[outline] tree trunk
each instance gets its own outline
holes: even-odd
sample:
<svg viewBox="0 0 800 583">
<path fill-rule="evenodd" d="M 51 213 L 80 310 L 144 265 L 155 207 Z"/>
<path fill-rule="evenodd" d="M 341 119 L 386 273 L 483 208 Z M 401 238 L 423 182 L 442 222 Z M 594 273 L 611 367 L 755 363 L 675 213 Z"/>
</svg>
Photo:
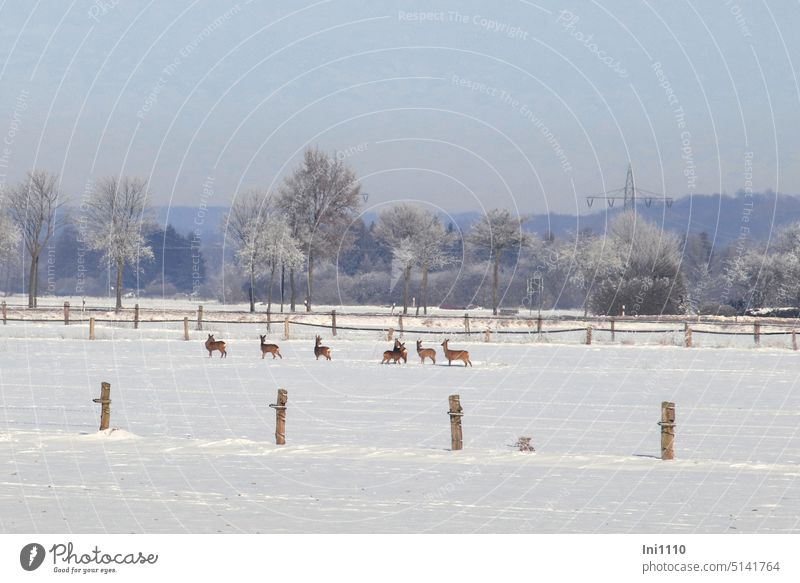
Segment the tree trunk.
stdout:
<svg viewBox="0 0 800 583">
<path fill-rule="evenodd" d="M 272 301 L 274 278 L 276 268 L 274 264 L 271 269 L 267 293 L 267 304 L 268 302 L 267 314 L 271 313 L 271 305 Z"/>
<path fill-rule="evenodd" d="M 290 268 L 290 308 L 291 312 L 296 312 L 296 289 L 295 272 L 294 268 Z"/>
<path fill-rule="evenodd" d="M 122 308 L 122 291 L 123 277 L 124 261 L 120 259 L 117 261 L 116 288 L 116 304 L 115 309 L 118 313 Z"/>
<path fill-rule="evenodd" d="M 492 303 L 493 305 L 493 315 L 497 315 L 498 309 L 497 293 L 499 274 L 499 256 L 497 253 L 494 258 L 493 273 Z"/>
<path fill-rule="evenodd" d="M 410 283 L 411 265 L 407 264 L 404 268 L 403 277 L 403 314 L 407 314 L 409 290 Z"/>
<path fill-rule="evenodd" d="M 313 256 L 309 252 L 308 259 L 307 282 L 307 296 L 305 304 L 306 304 L 306 312 L 310 312 L 312 303 L 313 279 Z"/>
<path fill-rule="evenodd" d="M 254 283 L 254 267 L 251 263 L 250 269 L 249 286 L 249 307 L 250 313 L 255 313 Z"/>
<path fill-rule="evenodd" d="M 427 296 L 428 274 L 428 266 L 423 264 L 422 271 L 423 269 L 422 278 L 422 289 L 421 298 L 423 307 L 423 311 L 424 315 L 427 315 Z"/>
<path fill-rule="evenodd" d="M 29 271 L 28 294 L 28 308 L 36 308 L 36 294 L 37 280 L 36 275 L 38 271 L 38 255 L 31 254 L 30 268 Z"/>
</svg>

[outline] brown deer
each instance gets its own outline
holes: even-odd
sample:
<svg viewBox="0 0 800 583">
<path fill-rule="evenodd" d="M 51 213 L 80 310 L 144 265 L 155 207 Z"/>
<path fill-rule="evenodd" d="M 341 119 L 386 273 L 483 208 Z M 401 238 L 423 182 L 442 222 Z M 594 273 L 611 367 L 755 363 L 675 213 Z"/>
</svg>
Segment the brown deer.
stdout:
<svg viewBox="0 0 800 583">
<path fill-rule="evenodd" d="M 399 340 L 395 340 L 395 343 L 393 349 L 384 352 L 381 364 L 387 364 L 391 359 L 396 364 L 398 364 L 401 358 L 407 364 L 407 351 L 404 343 L 399 342 Z"/>
<path fill-rule="evenodd" d="M 417 352 L 421 359 L 421 363 L 424 364 L 426 358 L 430 358 L 433 364 L 436 365 L 436 353 L 434 349 L 426 348 L 422 348 L 422 341 L 417 339 L 416 344 Z"/>
<path fill-rule="evenodd" d="M 227 357 L 226 344 L 224 341 L 219 341 L 215 340 L 213 335 L 209 334 L 207 339 L 205 343 L 205 346 L 209 353 L 209 357 L 213 357 L 212 356 L 213 351 L 217 350 L 221 353 L 220 357 Z"/>
<path fill-rule="evenodd" d="M 448 347 L 448 340 L 444 340 L 442 344 L 444 351 L 445 358 L 448 360 L 448 365 L 452 365 L 451 364 L 453 360 L 459 360 L 463 361 L 466 367 L 467 365 L 472 366 L 469 356 L 469 352 L 462 350 L 450 350 Z"/>
<path fill-rule="evenodd" d="M 272 354 L 274 360 L 276 357 L 276 355 L 282 359 L 282 356 L 280 352 L 278 344 L 269 344 L 265 342 L 266 336 L 264 335 L 260 335 L 262 359 L 264 359 L 265 355 L 268 353 Z"/>
<path fill-rule="evenodd" d="M 314 353 L 318 361 L 320 356 L 326 357 L 325 358 L 330 361 L 331 359 L 331 350 L 329 347 L 321 345 L 321 337 L 317 334 L 315 344 Z"/>
</svg>

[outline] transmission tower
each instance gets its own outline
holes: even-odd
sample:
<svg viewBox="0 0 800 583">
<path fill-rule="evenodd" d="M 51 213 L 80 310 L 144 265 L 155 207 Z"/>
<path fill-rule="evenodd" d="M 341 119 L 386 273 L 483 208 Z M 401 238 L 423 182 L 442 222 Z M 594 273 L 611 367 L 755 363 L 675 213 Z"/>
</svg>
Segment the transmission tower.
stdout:
<svg viewBox="0 0 800 583">
<path fill-rule="evenodd" d="M 661 193 L 657 193 L 636 187 L 636 185 L 631 163 L 628 164 L 626 180 L 624 188 L 608 191 L 602 193 L 586 196 L 587 204 L 590 208 L 593 206 L 594 201 L 598 199 L 606 201 L 609 208 L 613 208 L 617 200 L 622 200 L 624 209 L 631 208 L 635 213 L 637 206 L 637 202 L 644 200 L 645 205 L 649 208 L 654 202 L 665 205 L 669 209 L 672 205 L 674 199 Z"/>
</svg>

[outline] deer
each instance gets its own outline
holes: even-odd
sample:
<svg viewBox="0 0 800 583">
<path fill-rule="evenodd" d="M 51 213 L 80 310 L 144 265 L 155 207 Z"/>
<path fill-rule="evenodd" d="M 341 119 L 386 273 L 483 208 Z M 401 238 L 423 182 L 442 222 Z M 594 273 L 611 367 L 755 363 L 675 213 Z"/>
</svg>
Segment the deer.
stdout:
<svg viewBox="0 0 800 583">
<path fill-rule="evenodd" d="M 401 358 L 407 364 L 407 351 L 404 343 L 399 342 L 399 340 L 395 340 L 395 343 L 393 349 L 384 352 L 381 364 L 387 364 L 391 359 L 396 364 L 398 364 Z"/>
<path fill-rule="evenodd" d="M 468 364 L 471 368 L 472 364 L 470 360 L 468 351 L 460 350 L 450 350 L 448 347 L 448 342 L 447 338 L 442 344 L 444 351 L 445 358 L 448 360 L 448 365 L 450 366 L 453 360 L 460 360 L 464 362 L 465 368 L 466 368 Z"/>
<path fill-rule="evenodd" d="M 322 338 L 317 334 L 315 344 L 314 352 L 317 361 L 321 355 L 330 361 L 331 359 L 331 350 L 329 347 L 321 345 Z"/>
<path fill-rule="evenodd" d="M 209 334 L 207 339 L 205 343 L 205 346 L 209 353 L 209 357 L 212 357 L 213 351 L 217 350 L 221 353 L 220 356 L 222 358 L 227 356 L 226 345 L 225 341 L 219 341 L 215 340 L 213 335 Z"/>
<path fill-rule="evenodd" d="M 422 341 L 417 339 L 416 346 L 417 352 L 421 359 L 421 364 L 424 364 L 426 358 L 430 358 L 433 364 L 436 365 L 436 353 L 434 349 L 426 348 L 422 348 Z"/>
<path fill-rule="evenodd" d="M 266 354 L 268 353 L 272 354 L 274 360 L 276 357 L 276 355 L 282 359 L 282 356 L 280 352 L 278 344 L 269 344 L 265 342 L 266 336 L 264 335 L 260 335 L 260 346 L 262 355 L 262 359 L 264 359 Z"/>
</svg>

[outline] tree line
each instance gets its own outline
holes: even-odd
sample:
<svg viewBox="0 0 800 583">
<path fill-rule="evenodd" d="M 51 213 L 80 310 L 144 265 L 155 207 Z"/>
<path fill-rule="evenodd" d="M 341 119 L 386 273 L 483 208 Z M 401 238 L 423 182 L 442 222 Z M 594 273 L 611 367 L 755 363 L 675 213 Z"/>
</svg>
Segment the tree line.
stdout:
<svg viewBox="0 0 800 583">
<path fill-rule="evenodd" d="M 80 257 L 94 287 L 85 283 L 86 296 L 97 290 L 101 269 L 114 289 L 117 309 L 121 309 L 124 290 L 133 287 L 161 296 L 179 292 L 231 302 L 247 301 L 252 312 L 260 301 L 272 312 L 279 290 L 281 308 L 312 310 L 312 304 L 398 304 L 404 313 L 427 314 L 428 306 L 466 307 L 517 308 L 524 303 L 529 309 L 582 309 L 585 313 L 619 315 L 702 313 L 734 314 L 765 306 L 800 306 L 800 223 L 783 228 L 768 242 L 739 240 L 716 250 L 706 233 L 690 233 L 680 237 L 641 217 L 634 208 L 612 219 L 604 234 L 585 230 L 559 239 L 550 233 L 536 235 L 525 230 L 526 217 L 501 208 L 489 209 L 464 230 L 427 205 L 405 202 L 382 207 L 375 221 L 365 222 L 359 178 L 345 162 L 317 148 L 307 148 L 300 163 L 272 193 L 255 188 L 236 195 L 219 228 L 224 238 L 223 249 L 209 265 L 208 249 L 172 228 L 155 226 L 146 180 L 135 177 L 105 177 L 91 185 L 76 211 L 66 212 L 57 176 L 38 169 L 0 198 L 0 255 L 6 264 L 19 257 L 25 265 L 24 283 L 29 307 L 36 307 L 43 272 L 50 278 L 52 254 Z M 74 262 L 57 261 L 53 270 L 77 289 L 74 279 L 81 275 Z M 532 278 L 538 283 L 531 294 L 528 283 Z"/>
</svg>

